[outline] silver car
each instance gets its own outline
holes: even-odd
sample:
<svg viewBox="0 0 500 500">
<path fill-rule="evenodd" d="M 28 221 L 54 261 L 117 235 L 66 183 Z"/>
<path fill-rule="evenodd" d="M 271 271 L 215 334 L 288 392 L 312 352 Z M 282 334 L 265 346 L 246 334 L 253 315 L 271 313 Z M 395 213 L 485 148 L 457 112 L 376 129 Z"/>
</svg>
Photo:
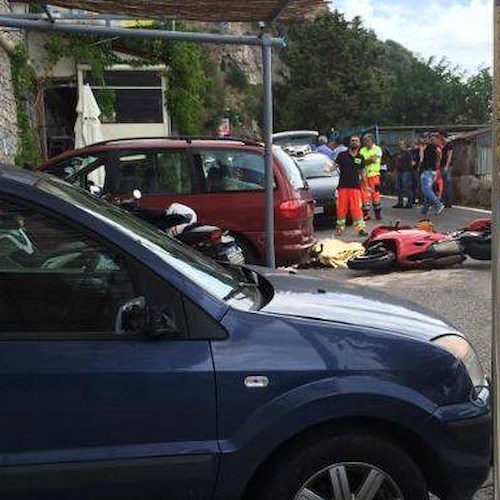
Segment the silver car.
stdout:
<svg viewBox="0 0 500 500">
<path fill-rule="evenodd" d="M 333 219 L 335 215 L 335 203 L 336 193 L 339 182 L 339 174 L 332 161 L 324 154 L 315 152 L 311 152 L 304 155 L 295 156 L 296 161 L 306 179 L 315 202 L 315 222 L 319 222 Z"/>
</svg>

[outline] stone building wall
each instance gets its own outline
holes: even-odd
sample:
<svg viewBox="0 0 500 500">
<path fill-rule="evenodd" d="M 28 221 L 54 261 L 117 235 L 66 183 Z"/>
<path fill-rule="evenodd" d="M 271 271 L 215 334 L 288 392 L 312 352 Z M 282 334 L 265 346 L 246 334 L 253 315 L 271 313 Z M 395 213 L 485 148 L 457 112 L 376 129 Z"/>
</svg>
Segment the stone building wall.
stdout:
<svg viewBox="0 0 500 500">
<path fill-rule="evenodd" d="M 13 163 L 17 149 L 17 133 L 16 104 L 12 82 L 11 70 L 11 66 L 9 54 L 15 46 L 22 38 L 21 34 L 13 32 L 0 32 L 0 162 Z M 0 0 L 0 12 L 8 12 L 9 9 L 7 0 Z"/>
</svg>

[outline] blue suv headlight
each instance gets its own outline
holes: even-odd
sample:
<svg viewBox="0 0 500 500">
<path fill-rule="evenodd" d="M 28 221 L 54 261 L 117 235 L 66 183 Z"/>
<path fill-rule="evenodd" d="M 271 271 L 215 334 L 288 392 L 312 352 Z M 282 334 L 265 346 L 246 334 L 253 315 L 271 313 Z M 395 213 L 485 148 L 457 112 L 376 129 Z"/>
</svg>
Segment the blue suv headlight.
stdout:
<svg viewBox="0 0 500 500">
<path fill-rule="evenodd" d="M 439 337 L 432 340 L 433 343 L 447 350 L 463 363 L 471 380 L 472 384 L 475 388 L 480 388 L 488 385 L 479 359 L 471 344 L 464 338 L 458 335 L 452 334 Z"/>
</svg>

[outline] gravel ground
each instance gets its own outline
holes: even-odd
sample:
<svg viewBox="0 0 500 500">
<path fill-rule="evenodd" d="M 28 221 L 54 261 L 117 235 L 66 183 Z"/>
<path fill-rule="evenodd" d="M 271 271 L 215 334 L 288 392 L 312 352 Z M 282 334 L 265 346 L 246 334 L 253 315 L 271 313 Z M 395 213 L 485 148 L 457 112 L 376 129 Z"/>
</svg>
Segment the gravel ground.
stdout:
<svg viewBox="0 0 500 500">
<path fill-rule="evenodd" d="M 491 272 L 491 263 L 467 260 L 462 266 L 450 269 L 423 271 L 419 270 L 378 274 L 351 271 L 346 269 L 331 269 L 302 271 L 337 280 L 347 281 L 370 287 L 411 300 L 426 307 L 447 319 L 468 336 L 477 351 L 486 372 L 490 374 L 492 313 Z M 436 230 L 447 231 L 463 227 L 472 219 L 485 216 L 482 213 L 466 209 L 448 209 L 438 218 L 434 220 Z M 406 223 L 415 223 L 422 217 L 417 210 L 398 210 L 390 208 L 392 200 L 384 199 L 384 221 L 399 219 Z M 493 500 L 493 491 L 490 478 L 485 487 L 475 496 L 475 500 Z M 332 236 L 332 228 L 323 228 L 317 232 L 317 238 L 328 238 Z M 342 238 L 351 241 L 361 241 L 356 235 L 349 231 Z M 371 221 L 368 226 L 368 230 L 377 225 Z"/>
</svg>

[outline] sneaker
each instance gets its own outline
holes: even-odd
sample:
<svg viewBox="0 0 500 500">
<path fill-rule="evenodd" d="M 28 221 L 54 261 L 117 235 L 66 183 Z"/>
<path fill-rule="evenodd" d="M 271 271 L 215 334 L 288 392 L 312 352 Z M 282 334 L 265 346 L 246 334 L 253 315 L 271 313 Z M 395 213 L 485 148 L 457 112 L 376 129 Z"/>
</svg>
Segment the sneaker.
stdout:
<svg viewBox="0 0 500 500">
<path fill-rule="evenodd" d="M 362 229 L 358 230 L 358 235 L 362 237 L 367 237 L 368 235 L 367 231 L 365 229 Z"/>
<path fill-rule="evenodd" d="M 404 205 L 402 204 L 398 204 L 400 203 L 397 204 L 392 206 L 393 209 L 399 209 L 404 208 Z"/>
<path fill-rule="evenodd" d="M 341 226 L 337 226 L 335 232 L 337 236 L 338 236 L 342 235 L 345 231 L 345 227 Z"/>
<path fill-rule="evenodd" d="M 407 209 L 411 209 L 413 208 L 413 204 L 407 204 L 402 208 Z"/>
<path fill-rule="evenodd" d="M 445 209 L 445 205 L 441 203 L 438 208 L 435 209 L 436 215 L 438 215 L 438 216 L 442 214 Z"/>
</svg>

